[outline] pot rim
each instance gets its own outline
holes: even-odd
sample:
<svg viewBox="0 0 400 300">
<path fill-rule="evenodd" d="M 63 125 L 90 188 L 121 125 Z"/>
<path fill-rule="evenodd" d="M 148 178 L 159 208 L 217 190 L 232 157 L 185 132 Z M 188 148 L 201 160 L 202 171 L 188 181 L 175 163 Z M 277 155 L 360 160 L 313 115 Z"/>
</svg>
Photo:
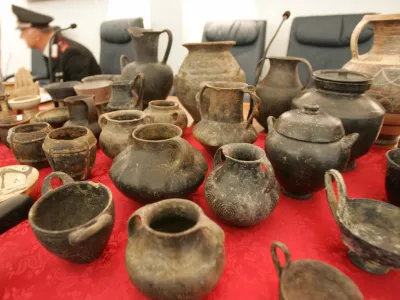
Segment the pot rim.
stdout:
<svg viewBox="0 0 400 300">
<path fill-rule="evenodd" d="M 218 46 L 227 45 L 232 46 L 236 45 L 236 41 L 217 41 L 215 42 L 198 42 L 184 43 L 181 45 L 185 47 L 190 46 Z"/>
<path fill-rule="evenodd" d="M 89 131 L 91 130 L 84 126 L 74 125 L 69 125 L 67 126 L 54 129 L 48 133 L 47 138 L 50 140 L 59 142 L 68 141 L 72 141 L 77 140 L 81 138 L 85 138 L 89 133 Z M 70 129 L 74 129 L 72 128 L 85 130 L 85 134 L 77 137 L 73 139 L 67 140 L 55 138 L 51 137 L 52 134 L 56 132 L 63 131 Z"/>
<path fill-rule="evenodd" d="M 169 100 L 153 100 L 148 103 L 149 107 L 150 106 L 153 108 L 161 109 L 159 108 L 168 109 L 174 109 L 179 108 L 179 104 L 173 101 Z M 173 105 L 158 105 L 159 103 L 171 104 Z"/>
<path fill-rule="evenodd" d="M 40 101 L 41 99 L 40 95 L 25 95 L 27 96 L 22 96 L 13 98 L 8 100 L 9 104 L 22 104 L 27 103 Z"/>
<path fill-rule="evenodd" d="M 120 111 L 109 112 L 104 114 L 104 119 L 105 117 L 108 121 L 120 123 L 124 123 L 135 122 L 143 119 L 146 117 L 146 113 L 142 111 L 138 110 L 118 110 Z M 120 115 L 138 116 L 139 118 L 127 120 L 120 120 L 112 119 L 117 116 L 122 116 Z"/>
<path fill-rule="evenodd" d="M 388 162 L 389 162 L 398 169 L 400 169 L 400 148 L 396 148 L 398 149 L 393 149 L 386 152 L 386 157 Z M 396 153 L 394 152 L 399 152 L 399 162 L 395 162 L 392 157 L 391 158 L 392 153 Z"/>
<path fill-rule="evenodd" d="M 149 123 L 151 124 L 147 124 L 140 126 L 139 126 L 133 130 L 132 135 L 131 133 L 132 138 L 136 140 L 141 142 L 152 143 L 163 143 L 177 138 L 178 137 L 182 137 L 183 132 L 181 128 L 173 124 L 169 123 Z M 149 127 L 161 127 L 159 126 L 171 127 L 177 130 L 178 134 L 177 135 L 170 138 L 163 139 L 159 140 L 155 140 L 143 139 L 136 136 L 137 132 Z"/>
<path fill-rule="evenodd" d="M 266 155 L 264 151 L 259 147 L 255 145 L 246 143 L 229 143 L 231 144 L 224 145 L 220 147 L 225 157 L 227 157 L 233 161 L 246 164 L 257 164 L 261 163 L 263 158 L 266 158 Z M 259 159 L 253 160 L 242 160 L 235 158 L 231 155 L 227 155 L 225 151 L 229 149 L 226 148 L 234 148 L 236 147 L 241 147 L 249 149 L 256 151 L 258 155 L 260 155 Z"/>
<path fill-rule="evenodd" d="M 106 185 L 99 182 L 85 181 L 75 181 L 77 182 L 68 183 L 61 186 L 53 189 L 48 192 L 40 197 L 33 205 L 29 212 L 28 218 L 29 224 L 37 230 L 43 232 L 43 233 L 54 234 L 68 233 L 77 230 L 90 224 L 93 220 L 97 218 L 106 212 L 113 204 L 113 199 L 111 191 Z M 66 229 L 60 230 L 53 230 L 45 229 L 41 227 L 34 222 L 34 218 L 33 214 L 37 212 L 38 206 L 51 196 L 63 190 L 71 187 L 77 185 L 75 184 L 82 185 L 91 185 L 96 188 L 103 188 L 107 192 L 108 198 L 107 204 L 105 205 L 104 209 L 95 216 L 86 222 L 77 226 Z"/>
<path fill-rule="evenodd" d="M 83 91 L 92 90 L 96 90 L 106 88 L 110 86 L 113 82 L 114 81 L 108 80 L 94 80 L 96 81 L 92 81 L 82 82 L 73 86 L 73 89 Z"/>
<path fill-rule="evenodd" d="M 84 94 L 86 95 L 77 95 L 68 97 L 63 100 L 63 102 L 69 103 L 73 103 L 77 101 L 81 101 L 85 100 L 90 99 L 94 101 L 95 101 L 95 96 L 94 94 L 90 95 Z"/>
<path fill-rule="evenodd" d="M 44 129 L 50 128 L 50 124 L 48 122 L 40 121 L 41 122 L 36 122 L 32 123 L 22 124 L 15 127 L 14 132 L 14 133 L 25 134 L 29 134 L 35 132 L 41 131 Z M 29 127 L 39 126 L 41 125 L 43 126 L 39 129 L 34 131 L 24 132 L 18 132 L 16 131 L 22 128 Z"/>
<path fill-rule="evenodd" d="M 234 81 L 227 81 L 217 80 L 215 81 L 202 81 L 200 84 L 201 87 L 205 86 L 203 85 L 207 85 L 211 88 L 215 90 L 221 90 L 228 91 L 237 90 L 241 90 L 247 87 L 249 87 L 251 86 L 244 82 Z M 229 85 L 229 84 L 233 86 L 227 87 L 225 87 L 224 84 Z M 218 86 L 218 85 L 222 85 L 223 86 Z"/>
</svg>

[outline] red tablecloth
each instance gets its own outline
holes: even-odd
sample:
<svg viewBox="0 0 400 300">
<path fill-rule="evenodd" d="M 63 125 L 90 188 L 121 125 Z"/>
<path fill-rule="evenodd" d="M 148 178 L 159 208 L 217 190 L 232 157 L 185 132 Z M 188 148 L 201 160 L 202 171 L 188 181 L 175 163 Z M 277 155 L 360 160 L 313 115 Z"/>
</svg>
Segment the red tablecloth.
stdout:
<svg viewBox="0 0 400 300">
<path fill-rule="evenodd" d="M 385 275 L 372 275 L 359 269 L 351 263 L 347 256 L 347 250 L 340 240 L 339 230 L 332 216 L 323 189 L 311 199 L 303 202 L 291 199 L 282 194 L 279 202 L 273 213 L 261 223 L 251 228 L 237 228 L 228 226 L 217 220 L 226 233 L 226 264 L 222 278 L 208 299 L 244 299 L 257 300 L 278 299 L 278 279 L 270 255 L 270 246 L 273 241 L 283 241 L 291 251 L 293 260 L 309 258 L 323 261 L 336 267 L 349 276 L 359 287 L 366 299 L 377 299 L 381 300 L 400 299 L 400 272 L 392 271 Z M 87 300 L 92 299 L 145 299 L 130 282 L 124 264 L 124 253 L 127 241 L 126 225 L 129 217 L 140 205 L 128 199 L 119 192 L 111 181 L 108 174 L 112 161 L 98 150 L 92 181 L 102 182 L 111 188 L 114 198 L 116 210 L 116 219 L 112 236 L 103 254 L 98 260 L 86 265 L 76 265 L 62 260 L 49 253 L 40 245 L 26 221 L 0 236 L 0 295 L 2 300 L 49 299 Z M 357 169 L 344 175 L 350 197 L 364 197 L 385 200 L 384 182 L 385 170 L 385 150 L 373 148 L 370 153 L 359 160 Z M 202 185 L 191 199 L 202 207 L 206 214 L 215 221 L 215 217 L 207 206 Z M 0 145 L 0 166 L 16 164 L 14 157 L 6 147 Z M 190 127 L 183 135 L 194 147 L 201 150 L 209 163 L 210 171 L 212 158 L 192 136 Z M 266 134 L 262 133 L 255 144 L 263 148 Z M 51 172 L 50 167 L 40 171 L 40 187 L 42 179 Z"/>
</svg>

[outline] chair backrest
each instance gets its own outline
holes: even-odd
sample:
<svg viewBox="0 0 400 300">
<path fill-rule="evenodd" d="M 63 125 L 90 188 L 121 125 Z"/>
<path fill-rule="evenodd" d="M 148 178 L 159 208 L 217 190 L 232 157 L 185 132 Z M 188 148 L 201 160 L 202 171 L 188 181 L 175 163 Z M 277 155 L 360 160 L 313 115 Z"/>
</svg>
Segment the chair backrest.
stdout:
<svg viewBox="0 0 400 300">
<path fill-rule="evenodd" d="M 256 73 L 256 67 L 258 62 L 262 57 L 265 46 L 266 32 L 267 21 L 263 20 L 234 20 L 236 21 L 220 22 L 207 22 L 204 28 L 202 40 L 203 42 L 224 41 L 236 41 L 236 45 L 231 50 L 232 55 L 235 57 L 239 64 L 246 74 L 246 81 L 248 84 L 255 85 Z"/>
<path fill-rule="evenodd" d="M 330 69 L 340 69 L 347 62 L 351 59 L 350 40 L 353 30 L 365 14 L 353 14 L 349 15 L 329 15 L 321 16 L 299 17 L 295 18 L 292 23 L 289 44 L 287 54 L 289 56 L 296 56 L 305 58 L 311 63 L 313 70 Z M 359 38 L 359 49 L 360 53 L 365 53 L 371 48 L 373 41 L 373 27 L 369 25 L 364 29 Z M 306 67 L 301 64 L 298 69 L 300 79 L 304 84 L 308 76 L 308 72 Z"/>
<path fill-rule="evenodd" d="M 120 58 L 123 54 L 127 56 L 130 61 L 135 61 L 135 56 L 133 50 L 133 45 L 131 38 L 126 29 L 130 27 L 138 27 L 142 28 L 144 27 L 142 18 L 132 18 L 130 19 L 123 19 L 106 21 L 101 24 L 100 31 L 101 44 L 100 57 L 100 66 L 105 74 L 120 74 Z"/>
</svg>

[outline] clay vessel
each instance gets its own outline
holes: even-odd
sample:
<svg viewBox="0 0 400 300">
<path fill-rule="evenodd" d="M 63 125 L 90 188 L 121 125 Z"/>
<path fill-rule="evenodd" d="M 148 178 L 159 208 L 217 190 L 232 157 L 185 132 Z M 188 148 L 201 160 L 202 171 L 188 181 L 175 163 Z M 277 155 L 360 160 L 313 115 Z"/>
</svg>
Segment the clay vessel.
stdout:
<svg viewBox="0 0 400 300">
<path fill-rule="evenodd" d="M 111 95 L 111 87 L 112 81 L 91 81 L 89 82 L 80 83 L 78 84 L 73 86 L 73 87 L 75 91 L 78 96 L 94 96 L 93 98 L 96 106 L 103 105 L 101 104 L 106 104 L 109 102 Z"/>
<path fill-rule="evenodd" d="M 117 74 L 98 74 L 96 75 L 88 76 L 81 79 L 81 80 L 84 84 L 86 82 L 101 81 L 111 81 L 113 82 L 120 81 L 122 80 L 121 75 Z"/>
<path fill-rule="evenodd" d="M 99 123 L 102 128 L 102 131 L 99 138 L 99 143 L 102 150 L 108 157 L 113 158 L 126 149 L 132 140 L 132 131 L 140 125 L 151 123 L 151 120 L 144 112 L 136 110 L 121 110 L 119 111 L 106 113 L 100 116 Z"/>
<path fill-rule="evenodd" d="M 182 130 L 177 126 L 170 124 L 148 124 L 137 128 L 133 131 L 132 138 L 132 145 L 129 146 L 114 159 L 109 173 L 112 180 L 118 189 L 126 196 L 131 199 L 144 203 L 153 202 L 168 198 L 187 196 L 193 192 L 200 186 L 204 179 L 208 168 L 207 162 L 199 150 L 195 149 L 187 142 L 181 138 Z"/>
<path fill-rule="evenodd" d="M 36 237 L 39 241 L 48 251 L 62 259 L 75 263 L 87 263 L 92 261 L 100 256 L 107 244 L 111 234 L 115 219 L 114 210 L 114 204 L 111 192 L 109 188 L 103 184 L 88 181 L 82 182 L 74 182 L 73 179 L 66 174 L 61 172 L 53 172 L 44 179 L 42 187 L 42 197 L 32 206 L 28 217 L 30 225 Z M 52 189 L 50 182 L 52 178 L 58 178 L 63 182 L 63 186 Z"/>
<path fill-rule="evenodd" d="M 330 265 L 317 260 L 305 259 L 299 260 L 292 262 L 291 255 L 286 245 L 280 242 L 273 242 L 270 249 L 272 258 L 279 278 L 279 295 L 281 300 L 314 300 L 318 299 L 341 300 L 363 300 L 364 298 L 359 289 L 351 279 L 339 270 Z M 277 252 L 277 247 L 284 253 L 285 263 L 282 265 L 279 260 Z"/>
<path fill-rule="evenodd" d="M 262 149 L 254 145 L 242 143 L 234 143 L 220 147 L 214 157 L 213 169 L 208 177 L 205 184 L 205 194 L 206 200 L 213 212 L 220 218 L 229 224 L 239 226 L 251 226 L 260 222 L 268 216 L 274 209 L 278 202 L 280 190 L 278 183 L 275 178 L 273 168 Z M 267 167 L 268 171 L 263 168 L 263 166 Z"/>
<path fill-rule="evenodd" d="M 351 47 L 352 59 L 343 67 L 346 69 L 366 73 L 373 77 L 371 88 L 367 93 L 371 96 L 382 103 L 386 110 L 384 125 L 378 138 L 376 143 L 387 148 L 396 148 L 399 141 L 400 133 L 400 62 L 399 58 L 400 54 L 400 14 L 377 14 L 375 15 L 365 15 L 355 28 L 352 34 L 350 43 Z M 374 42 L 369 52 L 361 55 L 358 52 L 358 39 L 363 29 L 370 23 L 373 24 L 374 32 Z"/>
<path fill-rule="evenodd" d="M 199 206 L 189 200 L 179 199 L 169 199 L 142 207 L 131 216 L 128 222 L 128 242 L 125 253 L 125 263 L 130 279 L 137 289 L 150 299 L 176 300 L 174 299 L 187 300 L 202 299 L 210 293 L 218 282 L 223 272 L 225 262 L 224 233 L 222 229 L 205 215 Z"/>
<path fill-rule="evenodd" d="M 385 202 L 363 198 L 349 199 L 343 178 L 337 170 L 329 170 L 325 175 L 325 181 L 326 195 L 334 218 L 340 229 L 342 241 L 349 249 L 349 258 L 358 267 L 370 273 L 377 274 L 385 274 L 391 269 L 400 269 L 400 208 Z M 332 177 L 337 181 L 338 201 L 336 199 L 336 194 L 332 185 Z"/>
<path fill-rule="evenodd" d="M 314 84 L 316 88 L 305 91 L 293 99 L 292 108 L 301 108 L 308 104 L 318 104 L 322 111 L 340 119 L 342 121 L 346 134 L 359 133 L 359 138 L 352 148 L 349 162 L 345 171 L 353 170 L 356 166 L 356 160 L 367 153 L 377 137 L 383 122 L 384 109 L 380 103 L 365 93 L 370 87 L 372 78 L 368 75 L 360 73 L 343 70 L 320 70 L 313 73 Z"/>
<path fill-rule="evenodd" d="M 386 171 L 385 184 L 386 193 L 388 202 L 399 207 L 400 207 L 400 149 L 394 149 L 387 152 L 386 155 L 387 167 Z"/>
<path fill-rule="evenodd" d="M 24 114 L 29 115 L 30 115 L 32 119 L 39 111 L 39 106 L 41 99 L 41 97 L 36 95 L 33 95 L 29 96 L 23 96 L 7 100 L 10 107 L 12 111 L 19 111 L 17 110 L 23 111 Z"/>
<path fill-rule="evenodd" d="M 7 113 L 1 113 L 0 116 L 0 142 L 7 146 L 7 147 L 11 147 L 10 146 L 7 140 L 8 132 L 10 128 L 20 125 L 29 123 L 31 116 L 29 115 L 11 115 Z"/>
<path fill-rule="evenodd" d="M 133 27 L 127 29 L 127 30 L 131 37 L 134 49 L 136 59 L 137 60 L 129 63 L 128 59 L 125 55 L 121 56 L 121 75 L 123 80 L 133 80 L 137 74 L 142 73 L 146 81 L 143 101 L 145 109 L 149 101 L 154 100 L 166 99 L 172 87 L 173 81 L 173 71 L 167 63 L 171 48 L 173 39 L 171 30 L 165 29 L 161 31 L 157 31 L 150 29 L 145 29 L 137 27 Z M 161 62 L 158 61 L 158 44 L 159 38 L 162 33 L 167 33 L 168 37 L 168 44 L 163 58 Z"/>
<path fill-rule="evenodd" d="M 221 81 L 246 82 L 245 74 L 229 50 L 237 43 L 233 41 L 225 41 L 223 42 L 214 42 L 192 43 L 183 44 L 189 51 L 175 77 L 174 84 L 174 91 L 180 102 L 186 109 L 193 118 L 195 123 L 201 121 L 201 116 L 195 99 L 196 95 L 201 89 L 201 83 L 205 81 Z"/>
<path fill-rule="evenodd" d="M 31 119 L 31 123 L 36 122 L 44 122 L 49 123 L 52 128 L 59 128 L 63 126 L 70 118 L 68 110 L 66 107 L 60 107 L 56 108 L 40 112 L 36 114 L 34 119 Z"/>
<path fill-rule="evenodd" d="M 111 84 L 111 88 L 112 88 L 110 101 L 107 105 L 107 111 L 127 110 L 132 109 L 142 110 L 143 106 L 144 86 L 145 86 L 143 74 L 139 73 L 139 74 L 135 76 L 134 80 L 130 80 L 116 81 Z M 136 93 L 135 89 L 137 84 L 137 79 L 140 79 L 140 84 L 139 91 Z"/>
<path fill-rule="evenodd" d="M 81 126 L 71 126 L 55 129 L 47 135 L 43 144 L 43 149 L 53 171 L 58 171 L 65 172 L 76 180 L 82 180 L 87 179 L 90 175 L 91 169 L 93 168 L 96 156 L 96 147 L 97 141 L 92 132 L 88 128 Z"/>
<path fill-rule="evenodd" d="M 68 97 L 71 97 L 76 95 L 76 93 L 73 87 L 81 82 L 77 81 L 66 81 L 64 82 L 56 82 L 48 84 L 43 87 L 49 95 L 50 95 L 54 102 L 56 107 L 63 106 L 64 106 L 63 100 Z"/>
<path fill-rule="evenodd" d="M 179 127 L 184 131 L 187 127 L 188 121 L 186 114 L 179 106 L 177 102 L 165 100 L 154 100 L 149 102 L 149 106 L 145 111 L 147 115 L 152 119 L 152 123 L 168 123 L 173 124 Z"/>
<path fill-rule="evenodd" d="M 221 146 L 231 143 L 253 143 L 257 138 L 257 132 L 251 123 L 257 114 L 260 104 L 260 100 L 255 93 L 255 88 L 244 83 L 236 82 L 217 82 L 205 82 L 196 97 L 201 114 L 201 121 L 194 126 L 193 131 L 193 135 L 210 153 L 214 153 Z M 248 120 L 243 120 L 243 97 L 245 93 L 249 94 L 252 102 L 252 108 L 249 112 Z"/>
<path fill-rule="evenodd" d="M 10 129 L 7 138 L 11 149 L 15 157 L 20 164 L 32 166 L 36 168 L 43 168 L 49 166 L 49 165 L 44 152 L 42 148 L 43 143 L 48 133 L 52 130 L 51 126 L 48 123 L 43 122 L 39 123 L 26 124 L 17 126 Z"/>
<path fill-rule="evenodd" d="M 291 102 L 294 96 L 307 87 L 311 79 L 312 71 L 312 66 L 307 60 L 299 57 L 271 57 L 265 58 L 270 61 L 270 67 L 266 76 L 256 84 L 256 94 L 261 98 L 260 112 L 256 119 L 267 130 L 267 118 L 270 116 L 277 118 L 283 113 L 290 110 Z M 309 71 L 309 77 L 304 85 L 301 84 L 297 69 L 299 63 L 305 63 Z M 264 62 L 265 60 L 260 61 Z"/>
<path fill-rule="evenodd" d="M 266 154 L 275 170 L 276 176 L 282 187 L 285 194 L 290 197 L 296 199 L 307 199 L 311 197 L 313 193 L 323 188 L 324 184 L 323 175 L 330 169 L 335 168 L 342 171 L 348 162 L 351 150 L 360 134 L 354 133 L 345 136 L 345 132 L 341 121 L 337 118 L 320 111 L 319 106 L 307 104 L 303 109 L 298 109 L 289 111 L 282 114 L 277 120 L 271 116 L 268 119 L 268 135 L 265 144 Z"/>
<path fill-rule="evenodd" d="M 83 126 L 89 128 L 98 139 L 101 129 L 98 123 L 98 114 L 95 105 L 94 100 L 94 96 L 75 96 L 73 97 L 69 97 L 64 100 L 68 108 L 70 119 L 62 126 L 68 126 L 72 125 Z"/>
</svg>

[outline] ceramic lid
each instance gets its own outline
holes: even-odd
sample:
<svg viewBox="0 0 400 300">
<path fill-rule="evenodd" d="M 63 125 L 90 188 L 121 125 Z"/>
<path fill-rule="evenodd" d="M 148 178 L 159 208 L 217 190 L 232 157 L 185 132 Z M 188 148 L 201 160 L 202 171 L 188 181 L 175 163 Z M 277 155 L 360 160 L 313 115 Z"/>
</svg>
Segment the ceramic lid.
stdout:
<svg viewBox="0 0 400 300">
<path fill-rule="evenodd" d="M 338 70 L 320 70 L 313 72 L 313 77 L 315 85 L 319 88 L 329 90 L 341 92 L 360 93 L 367 91 L 370 87 L 373 79 L 370 75 L 363 73 L 351 71 L 344 69 Z"/>
<path fill-rule="evenodd" d="M 344 137 L 345 133 L 343 125 L 340 119 L 332 116 L 319 110 L 319 106 L 315 104 L 306 104 L 303 109 L 297 109 L 288 111 L 282 114 L 275 123 L 275 130 L 281 134 L 287 137 L 303 141 L 319 143 L 325 143 L 338 141 Z"/>
</svg>

